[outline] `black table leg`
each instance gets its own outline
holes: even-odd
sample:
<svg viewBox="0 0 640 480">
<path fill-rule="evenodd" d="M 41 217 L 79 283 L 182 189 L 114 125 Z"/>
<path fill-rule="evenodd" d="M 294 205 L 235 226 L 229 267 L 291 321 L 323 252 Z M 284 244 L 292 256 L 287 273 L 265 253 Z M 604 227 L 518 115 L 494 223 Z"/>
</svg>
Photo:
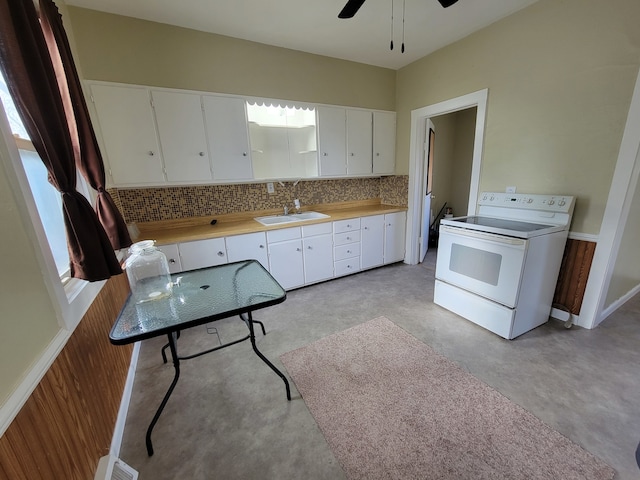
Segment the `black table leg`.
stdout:
<svg viewBox="0 0 640 480">
<path fill-rule="evenodd" d="M 279 375 L 285 384 L 287 400 L 291 401 L 290 389 L 288 381 L 282 372 L 273 365 L 258 349 L 256 345 L 253 325 L 254 321 L 252 318 L 252 312 L 248 312 L 248 321 L 245 321 L 248 325 L 250 333 L 250 338 L 253 350 L 275 373 Z"/>
<path fill-rule="evenodd" d="M 170 349 L 175 371 L 174 378 L 151 422 L 146 433 L 146 444 L 148 456 L 152 456 L 154 452 L 151 440 L 151 433 L 161 414 L 178 381 L 180 373 L 180 361 L 177 353 L 176 340 L 174 336 L 178 336 L 176 332 L 172 332 L 168 334 L 168 345 Z"/>
</svg>

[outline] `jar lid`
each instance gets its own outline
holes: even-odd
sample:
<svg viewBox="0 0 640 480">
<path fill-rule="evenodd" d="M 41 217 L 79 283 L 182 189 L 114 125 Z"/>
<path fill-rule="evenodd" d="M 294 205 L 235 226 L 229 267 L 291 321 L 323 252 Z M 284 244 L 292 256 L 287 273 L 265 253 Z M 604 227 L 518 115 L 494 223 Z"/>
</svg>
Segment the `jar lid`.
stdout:
<svg viewBox="0 0 640 480">
<path fill-rule="evenodd" d="M 148 249 L 155 249 L 155 240 L 143 240 L 145 241 L 140 241 L 135 243 L 130 246 L 129 251 L 131 253 L 138 253 Z"/>
</svg>

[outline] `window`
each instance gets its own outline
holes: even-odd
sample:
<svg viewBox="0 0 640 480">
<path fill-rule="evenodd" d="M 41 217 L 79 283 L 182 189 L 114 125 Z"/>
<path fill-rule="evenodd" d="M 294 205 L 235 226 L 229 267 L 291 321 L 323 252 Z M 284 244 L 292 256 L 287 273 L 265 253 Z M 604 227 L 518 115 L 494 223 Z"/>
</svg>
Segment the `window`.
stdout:
<svg viewBox="0 0 640 480">
<path fill-rule="evenodd" d="M 60 194 L 48 181 L 48 174 L 44 164 L 35 150 L 21 121 L 7 87 L 4 77 L 0 73 L 0 99 L 8 119 L 12 133 L 15 137 L 23 169 L 31 189 L 30 193 L 35 203 L 44 232 L 60 278 L 66 284 L 69 280 L 69 259 L 64 222 L 62 211 L 62 202 Z M 89 198 L 89 190 L 82 176 L 78 174 L 78 190 Z"/>
</svg>

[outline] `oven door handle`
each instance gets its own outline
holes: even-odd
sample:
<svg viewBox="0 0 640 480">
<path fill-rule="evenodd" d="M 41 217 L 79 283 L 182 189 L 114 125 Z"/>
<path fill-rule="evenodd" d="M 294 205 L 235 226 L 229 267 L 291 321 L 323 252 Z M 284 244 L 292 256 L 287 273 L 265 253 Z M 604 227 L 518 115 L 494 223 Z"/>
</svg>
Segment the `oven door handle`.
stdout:
<svg viewBox="0 0 640 480">
<path fill-rule="evenodd" d="M 440 233 L 445 232 L 454 235 L 484 240 L 493 242 L 517 247 L 518 246 L 525 246 L 526 240 L 518 238 L 510 237 L 491 233 L 472 230 L 441 225 L 440 228 Z"/>
</svg>

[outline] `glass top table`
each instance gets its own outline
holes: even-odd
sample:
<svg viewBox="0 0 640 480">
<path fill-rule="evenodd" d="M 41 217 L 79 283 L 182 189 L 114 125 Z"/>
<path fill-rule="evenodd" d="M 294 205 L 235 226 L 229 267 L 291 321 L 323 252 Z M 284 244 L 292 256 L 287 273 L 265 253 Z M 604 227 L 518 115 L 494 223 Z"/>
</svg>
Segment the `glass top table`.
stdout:
<svg viewBox="0 0 640 480">
<path fill-rule="evenodd" d="M 253 319 L 252 311 L 285 302 L 286 292 L 263 266 L 257 260 L 246 260 L 172 275 L 173 288 L 171 296 L 137 304 L 130 295 L 115 322 L 109 336 L 112 344 L 123 345 L 167 334 L 168 342 L 162 352 L 165 361 L 164 349 L 169 346 L 175 371 L 174 378 L 147 431 L 146 443 L 149 456 L 153 455 L 151 433 L 178 380 L 180 361 L 202 355 L 250 339 L 254 351 L 285 383 L 287 399 L 291 400 L 289 384 L 286 378 L 258 349 L 255 344 L 254 323 L 260 324 L 263 334 L 267 333 L 262 323 Z M 238 315 L 250 330 L 245 337 L 187 357 L 179 357 L 177 350 L 177 339 L 181 330 Z"/>
</svg>

